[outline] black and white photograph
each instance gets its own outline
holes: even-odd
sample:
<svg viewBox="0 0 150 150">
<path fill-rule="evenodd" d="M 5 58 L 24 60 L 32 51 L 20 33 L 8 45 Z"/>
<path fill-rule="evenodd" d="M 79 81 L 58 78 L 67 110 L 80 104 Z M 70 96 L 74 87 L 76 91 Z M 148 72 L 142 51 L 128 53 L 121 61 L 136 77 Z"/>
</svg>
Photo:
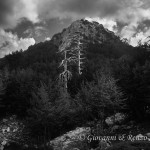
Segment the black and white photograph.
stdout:
<svg viewBox="0 0 150 150">
<path fill-rule="evenodd" d="M 150 0 L 0 0 L 0 150 L 150 150 Z"/>
</svg>

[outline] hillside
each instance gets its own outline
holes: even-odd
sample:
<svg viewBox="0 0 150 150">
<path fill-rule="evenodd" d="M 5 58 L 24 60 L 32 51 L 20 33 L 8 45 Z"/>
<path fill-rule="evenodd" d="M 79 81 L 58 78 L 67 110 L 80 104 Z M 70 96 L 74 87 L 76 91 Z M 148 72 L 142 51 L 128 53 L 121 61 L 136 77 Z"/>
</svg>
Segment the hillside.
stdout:
<svg viewBox="0 0 150 150">
<path fill-rule="evenodd" d="M 18 95 L 18 100 L 20 95 L 22 99 L 26 99 L 32 95 L 27 89 L 33 89 L 37 86 L 39 86 L 41 81 L 47 84 L 51 80 L 57 82 L 59 75 L 63 69 L 58 66 L 63 58 L 63 56 L 58 52 L 62 42 L 67 43 L 69 40 L 71 44 L 69 48 L 70 49 L 74 48 L 75 42 L 74 37 L 81 38 L 82 46 L 84 53 L 85 61 L 83 67 L 83 75 L 79 78 L 75 68 L 71 63 L 71 67 L 70 65 L 73 74 L 72 79 L 68 82 L 69 90 L 73 95 L 78 92 L 80 87 L 80 83 L 84 81 L 93 81 L 93 76 L 101 67 L 106 66 L 106 68 L 113 68 L 115 78 L 121 78 L 120 84 L 125 90 L 129 90 L 124 83 L 125 80 L 128 84 L 128 79 L 123 79 L 125 78 L 120 69 L 126 69 L 123 67 L 127 67 L 129 73 L 137 64 L 144 65 L 149 61 L 149 53 L 144 45 L 139 46 L 135 48 L 124 42 L 117 36 L 112 32 L 106 29 L 101 25 L 96 22 L 90 22 L 82 19 L 74 22 L 67 28 L 62 30 L 62 32 L 54 35 L 50 41 L 46 41 L 42 43 L 35 44 L 34 46 L 30 46 L 27 51 L 18 51 L 6 56 L 0 60 L 0 68 L 2 71 L 2 75 L 9 76 L 12 78 L 9 86 L 8 87 L 7 99 L 11 98 L 12 94 L 15 100 L 16 99 L 13 92 L 19 92 L 10 90 L 13 86 L 17 86 L 17 90 L 20 85 L 23 89 L 21 81 L 25 85 L 24 80 L 30 82 L 26 86 L 22 92 L 27 90 L 27 97 L 24 97 L 24 94 Z M 126 65 L 121 67 L 120 65 Z M 127 77 L 131 75 L 126 75 Z"/>
</svg>

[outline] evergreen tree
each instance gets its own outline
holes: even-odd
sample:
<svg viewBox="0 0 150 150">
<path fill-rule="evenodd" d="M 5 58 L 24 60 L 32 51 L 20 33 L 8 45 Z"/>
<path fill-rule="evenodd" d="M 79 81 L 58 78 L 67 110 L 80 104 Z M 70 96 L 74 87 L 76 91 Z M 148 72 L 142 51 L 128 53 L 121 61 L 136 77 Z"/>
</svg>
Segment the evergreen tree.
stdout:
<svg viewBox="0 0 150 150">
<path fill-rule="evenodd" d="M 30 109 L 28 111 L 29 119 L 28 117 L 30 123 L 30 127 L 31 127 L 33 134 L 34 132 L 39 136 L 43 136 L 45 141 L 47 137 L 48 138 L 51 137 L 50 132 L 53 133 L 53 124 L 55 124 L 54 119 L 55 119 L 53 115 L 54 108 L 52 104 L 51 100 L 49 96 L 48 88 L 45 84 L 41 82 L 41 84 L 39 88 L 38 87 L 37 92 L 33 92 L 32 95 L 31 102 L 30 100 L 31 105 Z"/>
<path fill-rule="evenodd" d="M 121 110 L 125 108 L 125 100 L 124 95 L 122 91 L 117 85 L 117 80 L 114 79 L 109 71 L 107 69 L 105 70 L 101 70 L 97 72 L 95 76 L 95 80 L 91 82 L 88 82 L 82 86 L 81 90 L 79 92 L 80 102 L 82 106 L 85 111 L 86 115 L 93 119 L 96 118 L 100 118 L 103 120 L 106 116 L 114 114 L 116 112 Z"/>
<path fill-rule="evenodd" d="M 29 114 L 33 115 L 31 116 L 33 117 L 34 115 L 34 118 L 38 121 L 40 121 L 46 117 L 48 117 L 49 116 L 51 111 L 52 111 L 52 102 L 50 100 L 48 90 L 46 84 L 45 84 L 41 82 L 41 84 L 39 88 L 38 87 L 37 92 L 33 92 L 32 94 L 32 98 L 30 102 L 31 102 L 32 109 L 30 111 L 29 109 Z"/>
<path fill-rule="evenodd" d="M 3 98 L 5 94 L 5 90 L 6 86 L 5 88 L 2 77 L 2 74 L 0 74 L 0 109 L 2 110 L 3 109 L 4 111 L 5 106 L 3 100 Z M 2 113 L 2 112 L 1 111 L 1 113 Z"/>
</svg>

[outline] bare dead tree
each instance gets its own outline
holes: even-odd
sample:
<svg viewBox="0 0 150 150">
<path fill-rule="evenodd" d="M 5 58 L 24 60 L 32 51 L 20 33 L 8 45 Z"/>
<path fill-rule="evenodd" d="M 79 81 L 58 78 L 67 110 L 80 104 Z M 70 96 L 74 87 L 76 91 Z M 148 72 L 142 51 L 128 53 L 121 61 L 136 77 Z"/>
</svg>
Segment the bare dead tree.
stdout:
<svg viewBox="0 0 150 150">
<path fill-rule="evenodd" d="M 70 80 L 72 76 L 72 74 L 70 70 L 69 72 L 68 66 L 72 63 L 73 63 L 77 64 L 78 68 L 78 72 L 80 76 L 82 73 L 82 69 L 83 59 L 86 59 L 82 56 L 84 55 L 83 52 L 83 45 L 82 47 L 83 43 L 81 41 L 83 38 L 79 35 L 68 35 L 70 36 L 66 36 L 63 40 L 62 43 L 59 48 L 59 53 L 61 53 L 64 57 L 64 58 L 61 62 L 59 67 L 63 67 L 63 72 L 59 75 L 59 79 L 64 83 L 65 90 L 66 89 L 68 88 L 67 83 L 68 85 L 68 80 Z"/>
<path fill-rule="evenodd" d="M 75 62 L 76 63 L 78 67 L 78 72 L 80 76 L 82 74 L 83 64 L 84 62 L 82 61 L 86 58 L 82 56 L 84 56 L 83 49 L 83 43 L 80 41 L 84 38 L 80 36 L 74 36 L 73 39 L 74 44 L 75 42 L 75 46 L 73 46 L 70 52 L 69 52 L 71 56 L 71 60 Z"/>
<path fill-rule="evenodd" d="M 70 42 L 65 42 L 65 41 L 60 45 L 59 50 L 59 54 L 60 52 L 63 56 L 64 54 L 64 58 L 60 64 L 59 68 L 60 67 L 63 67 L 63 71 L 64 72 L 60 73 L 59 77 L 60 81 L 64 83 L 64 87 L 67 91 L 68 86 L 67 85 L 69 79 L 71 79 L 72 74 L 68 69 L 68 62 L 70 61 L 68 57 L 67 59 L 67 54 L 69 50 L 68 51 L 67 47 L 69 43 Z"/>
</svg>

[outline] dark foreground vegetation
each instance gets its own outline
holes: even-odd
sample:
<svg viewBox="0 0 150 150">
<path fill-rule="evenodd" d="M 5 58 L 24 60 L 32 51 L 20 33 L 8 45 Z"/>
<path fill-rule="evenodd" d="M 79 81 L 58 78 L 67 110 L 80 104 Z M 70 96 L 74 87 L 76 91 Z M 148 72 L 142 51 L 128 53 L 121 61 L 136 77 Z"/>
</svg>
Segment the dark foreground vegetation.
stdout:
<svg viewBox="0 0 150 150">
<path fill-rule="evenodd" d="M 126 122 L 135 121 L 136 124 L 148 122 L 150 117 L 150 47 L 149 43 L 141 44 L 134 48 L 124 41 L 122 41 L 112 33 L 108 32 L 101 26 L 84 21 L 80 22 L 75 22 L 72 26 L 65 30 L 60 34 L 55 35 L 52 39 L 53 40 L 31 46 L 26 52 L 18 51 L 6 56 L 0 60 L 0 101 L 1 125 L 5 123 L 9 124 L 9 119 L 3 121 L 3 118 L 8 118 L 13 115 L 17 116 L 16 120 L 13 122 L 20 121 L 24 124 L 24 127 L 20 134 L 13 137 L 14 141 L 22 139 L 24 144 L 31 145 L 43 145 L 52 139 L 78 127 L 87 126 L 94 127 L 99 121 L 104 128 L 108 127 L 105 122 L 106 118 L 113 115 L 118 112 L 128 115 Z M 78 29 L 80 32 L 80 36 L 84 37 L 82 40 L 85 60 L 84 61 L 81 76 L 78 72 L 76 65 L 72 63 L 68 67 L 72 74 L 71 78 L 67 82 L 67 90 L 59 79 L 59 75 L 63 70 L 63 68 L 58 66 L 64 58 L 62 54 L 58 52 L 64 36 L 77 34 Z M 139 148 L 147 150 L 150 149 L 150 145 L 145 143 L 138 144 L 131 142 L 126 143 L 122 142 L 111 148 L 108 150 L 116 150 L 123 149 L 138 150 Z M 76 43 L 71 35 L 67 37 L 72 39 L 72 41 Z M 83 28 L 88 28 L 88 31 L 83 32 Z M 96 40 L 100 40 L 102 42 L 97 42 Z M 26 132 L 26 136 L 22 135 Z M 10 122 L 14 121 L 14 117 L 11 121 Z M 94 31 L 96 27 L 96 34 Z M 82 28 L 79 25 L 83 26 Z"/>
</svg>

